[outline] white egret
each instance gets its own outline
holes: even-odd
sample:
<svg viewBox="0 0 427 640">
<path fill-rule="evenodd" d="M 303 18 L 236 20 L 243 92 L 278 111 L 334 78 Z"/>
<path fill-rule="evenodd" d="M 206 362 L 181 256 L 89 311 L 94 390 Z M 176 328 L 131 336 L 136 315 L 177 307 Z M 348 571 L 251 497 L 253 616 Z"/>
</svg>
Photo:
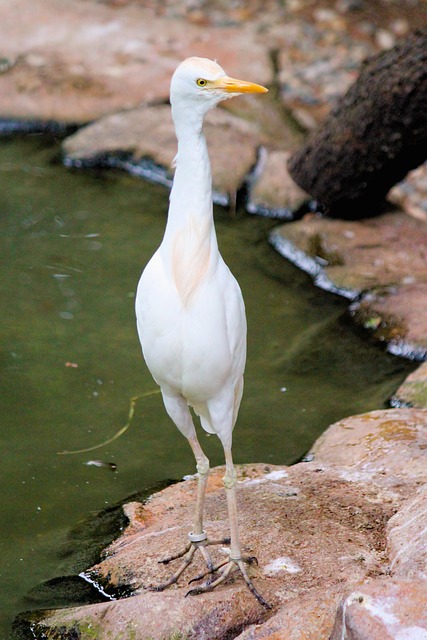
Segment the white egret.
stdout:
<svg viewBox="0 0 427 640">
<path fill-rule="evenodd" d="M 206 141 L 202 131 L 204 115 L 221 101 L 243 93 L 262 93 L 268 90 L 260 85 L 230 78 L 217 63 L 207 59 L 191 57 L 180 64 L 172 77 L 170 94 L 173 118 L 178 142 L 175 173 L 165 233 L 161 245 L 143 271 L 137 290 L 136 309 L 138 331 L 145 361 L 154 379 L 160 387 L 166 411 L 183 435 L 187 438 L 195 456 L 198 474 L 198 492 L 193 527 L 185 551 L 163 561 L 164 563 L 184 556 L 182 564 L 167 582 L 155 588 L 159 591 L 175 582 L 190 563 L 197 548 L 202 553 L 210 573 L 216 576 L 188 592 L 194 594 L 211 590 L 237 569 L 260 603 L 269 606 L 255 589 L 247 573 L 239 539 L 235 488 L 236 474 L 232 458 L 232 434 L 243 392 L 243 376 L 246 358 L 246 321 L 244 304 L 240 287 L 219 253 L 213 218 L 211 170 Z M 214 568 L 206 546 L 211 544 L 203 527 L 203 509 L 205 489 L 209 471 L 209 462 L 198 441 L 189 406 L 198 415 L 205 431 L 218 436 L 224 448 L 226 467 L 224 479 L 230 523 L 230 559 L 220 567 Z"/>
</svg>

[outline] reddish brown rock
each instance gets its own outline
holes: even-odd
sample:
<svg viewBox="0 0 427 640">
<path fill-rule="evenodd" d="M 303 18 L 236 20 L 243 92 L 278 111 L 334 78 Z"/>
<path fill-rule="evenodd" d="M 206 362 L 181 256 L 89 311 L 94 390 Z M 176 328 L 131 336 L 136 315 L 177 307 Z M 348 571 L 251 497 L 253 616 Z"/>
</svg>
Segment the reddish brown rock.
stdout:
<svg viewBox="0 0 427 640">
<path fill-rule="evenodd" d="M 99 640 L 116 637 L 126 640 L 168 640 L 177 632 L 190 639 L 218 640 L 238 636 L 245 640 L 328 640 L 332 632 L 339 600 L 363 586 L 366 579 L 385 574 L 389 568 L 387 553 L 387 522 L 426 478 L 425 449 L 421 443 L 427 427 L 427 411 L 403 409 L 373 412 L 338 422 L 329 429 L 314 448 L 314 461 L 287 467 L 272 467 L 260 464 L 240 466 L 238 470 L 238 497 L 241 530 L 244 552 L 258 558 L 259 565 L 250 567 L 254 584 L 274 608 L 269 612 L 258 604 L 239 577 L 209 593 L 187 598 L 188 580 L 204 570 L 199 556 L 176 584 L 163 593 L 146 592 L 147 586 L 159 584 L 169 577 L 173 568 L 158 563 L 159 559 L 177 551 L 184 545 L 191 524 L 196 492 L 196 478 L 189 478 L 154 495 L 144 504 L 132 502 L 123 507 L 130 523 L 117 540 L 108 547 L 101 562 L 85 572 L 86 579 L 112 593 L 129 588 L 135 596 L 127 599 L 42 614 L 32 628 L 46 634 L 79 634 L 80 640 L 89 640 L 95 628 Z M 220 538 L 228 532 L 226 503 L 222 483 L 223 467 L 212 471 L 206 498 L 206 528 L 211 538 Z M 211 550 L 216 562 L 227 557 L 221 545 Z M 417 592 L 405 587 L 405 593 L 413 594 L 416 607 Z"/>
<path fill-rule="evenodd" d="M 277 227 L 271 235 L 271 241 L 284 256 L 312 275 L 319 286 L 338 292 L 349 298 L 355 297 L 362 292 L 366 292 L 363 297 L 352 305 L 351 312 L 356 322 L 372 332 L 373 336 L 381 342 L 387 342 L 391 351 L 398 354 L 421 359 L 427 355 L 427 224 L 400 211 L 383 215 L 371 220 L 357 221 L 330 220 L 307 214 L 302 220 Z"/>
<path fill-rule="evenodd" d="M 398 512 L 390 519 L 387 529 L 388 544 L 387 545 L 390 562 L 390 570 L 393 576 L 408 578 L 416 578 L 425 579 L 427 575 L 427 487 L 423 487 L 413 500 L 408 500 Z"/>
<path fill-rule="evenodd" d="M 377 341 L 388 343 L 388 350 L 395 354 L 422 361 L 427 355 L 427 282 L 416 282 L 412 284 L 404 284 L 400 286 L 391 286 L 363 295 L 361 299 L 351 305 L 350 311 L 356 322 L 369 331 Z M 408 283 L 412 281 L 412 276 L 407 276 Z"/>
<path fill-rule="evenodd" d="M 386 640 L 424 640 L 427 636 L 426 586 L 425 580 L 382 579 L 366 583 L 351 593 L 343 602 L 337 614 L 336 623 L 330 640 Z"/>
<path fill-rule="evenodd" d="M 329 640 L 333 627 L 335 613 L 340 601 L 340 588 L 327 590 L 321 587 L 299 594 L 298 598 L 291 599 L 274 615 L 266 621 L 260 624 L 252 625 L 241 634 L 237 636 L 236 640 Z"/>
<path fill-rule="evenodd" d="M 184 598 L 183 593 L 171 590 L 163 594 L 147 593 L 143 595 L 100 604 L 47 613 L 41 620 L 33 625 L 34 637 L 47 638 L 79 638 L 79 640 L 117 640 L 195 640 L 225 639 L 241 627 L 242 620 L 255 622 L 264 617 L 256 603 L 247 597 L 247 593 L 241 588 L 233 591 L 232 595 L 223 591 L 210 594 L 209 599 L 202 603 L 196 598 Z"/>
<path fill-rule="evenodd" d="M 393 404 L 397 406 L 410 406 L 418 408 L 423 408 L 427 409 L 427 362 L 418 367 L 415 371 L 408 376 L 397 391 L 392 400 Z"/>
<path fill-rule="evenodd" d="M 255 213 L 267 210 L 276 214 L 290 217 L 298 209 L 309 199 L 309 195 L 302 190 L 293 180 L 289 174 L 287 167 L 287 162 L 291 152 L 276 150 L 265 150 L 261 157 L 260 168 L 250 193 L 249 211 Z"/>
<path fill-rule="evenodd" d="M 368 481 L 398 490 L 400 486 L 407 483 L 415 487 L 420 483 L 427 481 L 427 409 L 390 409 L 375 411 L 341 420 L 330 426 L 316 442 L 311 451 L 317 461 L 337 467 L 341 477 L 351 480 L 363 482 Z"/>
<path fill-rule="evenodd" d="M 276 228 L 275 233 L 288 240 L 309 258 L 316 260 L 323 269 L 325 275 L 338 289 L 344 288 L 357 293 L 375 286 L 398 286 L 403 284 L 427 282 L 427 225 L 403 213 L 396 212 L 383 215 L 371 220 L 353 221 L 331 220 L 313 215 L 307 215 L 302 220 Z"/>
<path fill-rule="evenodd" d="M 89 629 L 97 628 L 98 639 L 116 637 L 120 628 L 125 640 L 133 637 L 139 640 L 166 640 L 179 630 L 189 638 L 213 640 L 227 637 L 233 627 L 242 629 L 261 622 L 284 606 L 296 612 L 304 595 L 321 592 L 329 604 L 315 612 L 315 600 L 306 599 L 314 621 L 320 617 L 321 628 L 332 629 L 335 603 L 344 588 L 358 583 L 368 574 L 379 572 L 385 543 L 385 522 L 394 510 L 392 504 L 382 505 L 375 502 L 375 489 L 357 487 L 315 464 L 308 463 L 289 468 L 271 468 L 260 465 L 239 467 L 238 496 L 244 553 L 257 556 L 260 565 L 251 569 L 254 582 L 262 594 L 276 608 L 268 613 L 256 601 L 239 578 L 213 592 L 192 598 L 185 598 L 189 579 L 204 570 L 200 557 L 175 586 L 163 593 L 145 592 L 144 587 L 164 581 L 173 569 L 158 564 L 158 560 L 184 546 L 192 517 L 196 485 L 194 478 L 157 493 L 144 505 L 126 507 L 127 515 L 133 518 L 123 535 L 107 549 L 103 561 L 86 573 L 88 579 L 101 584 L 106 589 L 131 587 L 136 595 L 129 599 L 44 614 L 36 628 L 54 635 L 60 629 L 73 629 L 84 640 L 90 640 Z M 206 502 L 206 527 L 211 537 L 220 537 L 227 533 L 227 517 L 222 481 L 223 469 L 215 469 Z M 225 558 L 220 547 L 212 552 L 216 560 Z M 132 628 L 126 629 L 125 620 L 132 620 Z M 210 629 L 198 636 L 195 629 Z M 371 522 L 377 523 L 378 529 L 371 526 Z"/>
<path fill-rule="evenodd" d="M 264 84 L 271 82 L 272 72 L 267 49 L 260 44 L 253 24 L 206 29 L 206 25 L 194 23 L 176 15 L 162 15 L 156 8 L 135 3 L 119 6 L 91 1 L 65 4 L 59 0 L 5 0 L 2 4 L 2 54 L 9 62 L 8 70 L 0 76 L 1 116 L 5 117 L 78 122 L 85 122 L 118 110 L 137 107 L 141 102 L 164 100 L 168 97 L 171 75 L 179 62 L 190 55 L 217 58 L 230 74 Z"/>
<path fill-rule="evenodd" d="M 64 141 L 63 148 L 67 162 L 76 164 L 96 162 L 97 158 L 124 152 L 130 153 L 132 163 L 137 163 L 142 158 L 148 158 L 158 165 L 164 167 L 172 174 L 172 163 L 177 151 L 177 143 L 169 105 L 160 105 L 111 115 L 81 129 Z M 256 125 L 242 119 L 223 109 L 218 108 L 208 115 L 204 128 L 208 143 L 212 167 L 214 189 L 221 193 L 234 195 L 242 186 L 247 176 L 257 161 L 257 148 L 262 144 L 263 139 Z"/>
</svg>

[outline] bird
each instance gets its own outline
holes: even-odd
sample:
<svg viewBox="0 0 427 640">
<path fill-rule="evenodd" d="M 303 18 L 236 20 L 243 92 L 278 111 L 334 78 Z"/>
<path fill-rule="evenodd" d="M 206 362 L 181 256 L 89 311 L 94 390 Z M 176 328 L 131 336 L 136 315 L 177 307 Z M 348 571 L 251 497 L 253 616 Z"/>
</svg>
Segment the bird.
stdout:
<svg viewBox="0 0 427 640">
<path fill-rule="evenodd" d="M 204 115 L 222 101 L 244 93 L 265 93 L 269 89 L 257 84 L 228 77 L 218 63 L 207 58 L 191 57 L 184 60 L 173 73 L 170 88 L 170 104 L 177 141 L 177 154 L 174 161 L 175 169 L 164 236 L 159 247 L 145 267 L 138 283 L 135 306 L 138 333 L 145 362 L 160 390 L 166 412 L 179 430 L 188 440 L 196 461 L 198 484 L 193 529 L 188 535 L 188 543 L 182 551 L 161 561 L 165 564 L 182 557 L 182 563 L 168 581 L 152 589 L 160 591 L 174 583 L 191 563 L 198 549 L 207 564 L 207 572 L 195 580 L 209 579 L 187 593 L 193 596 L 211 590 L 228 579 L 230 575 L 239 572 L 252 593 L 264 607 L 270 607 L 252 583 L 246 568 L 249 559 L 243 557 L 239 535 L 236 496 L 237 476 L 232 457 L 232 435 L 243 393 L 243 380 L 246 358 L 246 339 L 247 327 L 244 302 L 240 287 L 219 252 L 213 214 L 211 167 L 203 127 Z M 199 442 L 190 407 L 199 418 L 202 428 L 209 434 L 216 434 L 222 443 L 225 459 L 225 474 L 223 480 L 227 501 L 230 531 L 228 560 L 215 568 L 207 546 L 220 543 L 209 539 L 203 525 L 204 496 L 209 473 L 209 461 Z"/>
</svg>

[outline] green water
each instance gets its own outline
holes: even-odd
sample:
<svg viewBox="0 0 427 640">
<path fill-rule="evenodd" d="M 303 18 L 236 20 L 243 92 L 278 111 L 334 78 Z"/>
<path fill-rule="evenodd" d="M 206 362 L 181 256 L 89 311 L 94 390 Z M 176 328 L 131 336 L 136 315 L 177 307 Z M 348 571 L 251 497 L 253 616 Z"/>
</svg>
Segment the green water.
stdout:
<svg viewBox="0 0 427 640">
<path fill-rule="evenodd" d="M 110 437 L 126 422 L 130 397 L 155 388 L 141 357 L 134 322 L 134 292 L 141 270 L 161 240 L 167 207 L 167 190 L 128 175 L 111 173 L 94 174 L 67 170 L 58 162 L 58 146 L 38 136 L 0 142 L 1 301 L 0 406 L 2 438 L 1 461 L 2 480 L 0 556 L 0 638 L 8 637 L 8 626 L 16 613 L 29 607 L 24 594 L 39 582 L 57 576 L 58 549 L 70 527 L 86 516 L 157 482 L 194 472 L 194 462 L 186 441 L 170 423 L 157 394 L 137 404 L 131 428 L 111 445 L 90 453 L 59 457 L 58 450 L 86 448 Z M 347 415 L 381 407 L 413 366 L 384 353 L 354 333 L 342 318 L 347 302 L 314 288 L 307 277 L 277 255 L 265 240 L 273 222 L 246 216 L 230 217 L 224 209 L 216 209 L 216 224 L 222 254 L 241 284 L 247 306 L 249 339 L 245 394 L 235 432 L 233 452 L 236 462 L 290 463 L 303 454 L 328 424 Z M 224 462 L 218 440 L 200 435 L 213 465 Z M 116 463 L 117 471 L 84 464 L 92 459 Z"/>
</svg>

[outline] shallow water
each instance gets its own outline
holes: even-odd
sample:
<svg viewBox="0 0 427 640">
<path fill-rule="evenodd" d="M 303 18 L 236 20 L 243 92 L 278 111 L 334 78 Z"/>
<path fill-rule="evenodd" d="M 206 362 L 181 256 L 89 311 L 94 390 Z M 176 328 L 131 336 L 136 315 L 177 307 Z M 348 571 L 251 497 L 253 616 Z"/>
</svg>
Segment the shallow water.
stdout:
<svg viewBox="0 0 427 640">
<path fill-rule="evenodd" d="M 138 401 L 130 429 L 113 443 L 93 452 L 59 456 L 57 451 L 89 447 L 111 437 L 127 420 L 130 397 L 155 388 L 143 364 L 135 329 L 133 305 L 136 284 L 143 266 L 161 241 L 168 199 L 166 189 L 124 174 L 67 171 L 58 161 L 58 145 L 36 135 L 23 139 L 0 140 L 1 303 L 0 408 L 3 441 L 1 467 L 3 479 L 1 513 L 0 637 L 8 637 L 8 625 L 17 612 L 30 607 L 24 594 L 37 583 L 57 575 L 58 550 L 69 528 L 91 513 L 158 482 L 195 472 L 190 448 L 165 415 L 159 394 Z M 382 406 L 413 366 L 369 344 L 342 318 L 347 302 L 313 287 L 307 277 L 280 257 L 266 242 L 273 221 L 244 216 L 232 218 L 224 209 L 216 209 L 216 224 L 222 254 L 241 284 L 247 306 L 249 338 L 245 393 L 235 433 L 233 450 L 236 462 L 291 463 L 303 454 L 328 424 L 342 417 Z M 218 440 L 200 435 L 213 466 L 224 462 Z M 86 465 L 94 459 L 117 465 L 116 473 L 106 466 Z"/>
</svg>

